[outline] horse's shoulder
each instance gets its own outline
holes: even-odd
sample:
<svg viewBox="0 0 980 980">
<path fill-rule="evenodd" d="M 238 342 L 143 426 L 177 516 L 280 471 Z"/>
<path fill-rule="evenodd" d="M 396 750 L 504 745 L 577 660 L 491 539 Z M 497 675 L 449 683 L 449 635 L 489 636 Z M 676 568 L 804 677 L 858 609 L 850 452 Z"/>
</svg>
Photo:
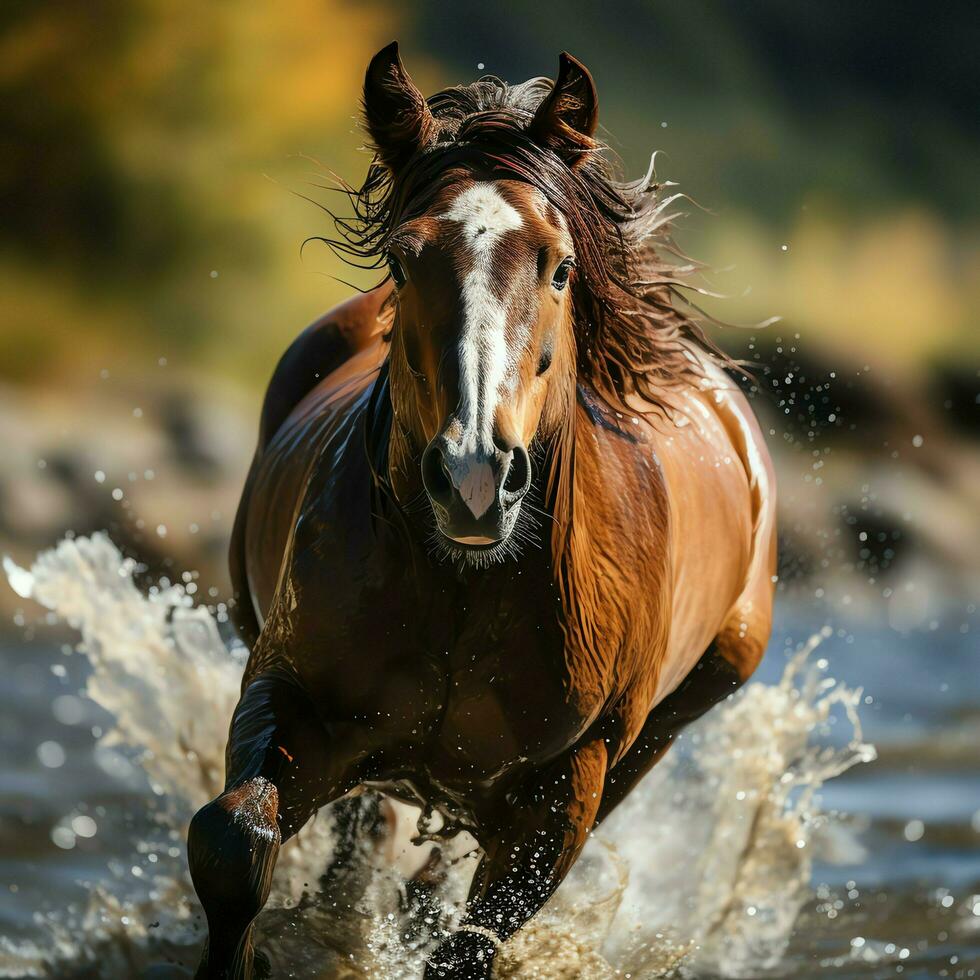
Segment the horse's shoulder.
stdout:
<svg viewBox="0 0 980 980">
<path fill-rule="evenodd" d="M 773 485 L 770 490 L 774 489 L 771 461 L 760 425 L 744 392 L 720 367 L 712 365 L 702 385 L 697 390 L 697 396 L 717 418 L 742 461 L 751 480 L 761 480 Z"/>
<path fill-rule="evenodd" d="M 743 680 L 754 670 L 766 645 L 771 627 L 776 555 L 776 485 L 774 469 L 762 429 L 744 392 L 718 367 L 689 395 L 694 409 L 689 414 L 697 424 L 685 426 L 685 431 L 699 432 L 703 454 L 691 454 L 691 443 L 678 438 L 672 446 L 675 453 L 687 451 L 688 468 L 676 467 L 678 486 L 707 490 L 711 509 L 705 509 L 703 499 L 700 513 L 687 513 L 682 546 L 687 581 L 701 580 L 705 569 L 727 567 L 719 558 L 728 555 L 726 587 L 715 589 L 716 594 L 733 596 L 715 635 L 716 650 L 737 669 Z M 678 678 L 676 670 L 661 692 L 672 690 Z M 697 644 L 689 651 L 691 657 L 700 655 L 701 646 Z M 700 626 L 690 621 L 687 626 L 697 635 Z M 718 545 L 727 539 L 728 545 L 721 553 Z"/>
<path fill-rule="evenodd" d="M 229 564 L 237 607 L 236 620 L 250 646 L 258 637 L 259 621 L 255 614 L 264 603 L 252 600 L 260 595 L 267 601 L 288 535 L 288 523 L 303 487 L 303 476 L 318 445 L 350 415 L 342 409 L 364 392 L 384 356 L 382 337 L 386 329 L 385 303 L 391 291 L 387 286 L 350 298 L 319 317 L 292 342 L 276 366 L 263 401 L 257 449 L 239 503 L 229 549 Z M 251 578 L 262 578 L 262 587 L 252 587 Z M 257 550 L 256 539 L 263 539 L 263 547 Z M 264 533 L 257 536 L 256 523 Z"/>
</svg>

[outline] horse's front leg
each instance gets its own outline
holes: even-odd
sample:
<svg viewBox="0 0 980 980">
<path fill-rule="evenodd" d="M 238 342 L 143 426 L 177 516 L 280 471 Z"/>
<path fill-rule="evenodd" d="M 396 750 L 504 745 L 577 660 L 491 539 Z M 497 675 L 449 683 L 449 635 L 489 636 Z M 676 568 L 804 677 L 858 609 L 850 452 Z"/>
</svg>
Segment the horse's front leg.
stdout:
<svg viewBox="0 0 980 980">
<path fill-rule="evenodd" d="M 261 675 L 244 691 L 233 718 L 226 758 L 226 780 L 224 792 L 195 815 L 188 831 L 188 856 L 192 879 L 208 920 L 208 938 L 197 977 L 248 980 L 253 972 L 252 922 L 268 898 L 273 872 L 281 843 L 297 832 L 320 806 L 346 793 L 351 787 L 360 753 L 356 733 L 333 732 L 320 722 L 307 695 L 291 681 L 279 675 Z"/>
<path fill-rule="evenodd" d="M 425 979 L 448 978 L 455 980 L 478 980 L 491 976 L 493 959 L 500 944 L 511 936 L 545 904 L 578 858 L 596 818 L 607 765 L 606 746 L 600 739 L 575 747 L 508 799 L 505 819 L 487 841 L 480 840 L 486 854 L 476 874 L 461 929 L 438 947 L 426 966 Z"/>
</svg>

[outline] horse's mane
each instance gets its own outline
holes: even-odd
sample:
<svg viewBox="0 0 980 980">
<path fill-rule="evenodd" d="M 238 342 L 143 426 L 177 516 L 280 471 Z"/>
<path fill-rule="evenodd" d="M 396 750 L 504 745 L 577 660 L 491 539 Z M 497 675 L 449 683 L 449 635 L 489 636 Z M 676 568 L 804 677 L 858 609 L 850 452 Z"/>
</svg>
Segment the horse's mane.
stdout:
<svg viewBox="0 0 980 980">
<path fill-rule="evenodd" d="M 535 111 L 554 86 L 550 79 L 536 78 L 511 86 L 493 75 L 474 83 L 445 89 L 427 100 L 438 129 L 435 141 L 414 155 L 395 176 L 375 158 L 360 189 L 340 182 L 354 213 L 347 218 L 332 213 L 339 237 L 321 239 L 349 262 L 365 269 L 383 266 L 388 238 L 402 222 L 421 213 L 437 192 L 465 171 L 486 179 L 515 178 L 536 186 L 565 217 L 575 246 L 574 318 L 578 381 L 592 389 L 611 410 L 635 412 L 625 404 L 634 394 L 655 408 L 663 410 L 669 389 L 701 378 L 708 359 L 729 363 L 700 328 L 700 313 L 683 291 L 692 287 L 684 281 L 700 268 L 675 247 L 669 232 L 673 206 L 682 195 L 663 191 L 670 186 L 655 182 L 652 166 L 641 180 L 623 181 L 608 147 L 591 140 L 574 168 L 552 151 L 537 144 L 527 131 Z"/>
</svg>

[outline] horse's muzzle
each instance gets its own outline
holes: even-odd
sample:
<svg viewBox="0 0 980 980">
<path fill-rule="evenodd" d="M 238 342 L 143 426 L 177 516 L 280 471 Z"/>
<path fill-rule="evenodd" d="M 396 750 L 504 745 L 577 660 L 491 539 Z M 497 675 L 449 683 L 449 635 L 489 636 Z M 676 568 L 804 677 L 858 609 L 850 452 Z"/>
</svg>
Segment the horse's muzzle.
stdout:
<svg viewBox="0 0 980 980">
<path fill-rule="evenodd" d="M 504 450 L 495 444 L 490 451 L 464 451 L 443 433 L 432 440 L 422 456 L 422 478 L 434 510 L 439 531 L 464 548 L 490 547 L 504 540 L 513 529 L 522 499 L 530 486 L 530 463 L 527 451 L 521 444 Z"/>
</svg>

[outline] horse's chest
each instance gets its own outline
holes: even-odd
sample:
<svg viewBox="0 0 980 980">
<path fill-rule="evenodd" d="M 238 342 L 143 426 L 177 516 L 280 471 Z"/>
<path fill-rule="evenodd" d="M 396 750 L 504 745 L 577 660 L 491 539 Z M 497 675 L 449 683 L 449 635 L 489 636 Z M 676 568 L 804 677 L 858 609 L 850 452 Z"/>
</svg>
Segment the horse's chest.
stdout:
<svg viewBox="0 0 980 980">
<path fill-rule="evenodd" d="M 530 586 L 525 593 L 505 591 L 494 604 L 487 599 L 466 609 L 445 663 L 447 685 L 444 708 L 433 736 L 433 764 L 440 779 L 490 781 L 523 762 L 535 763 L 550 758 L 568 746 L 580 733 L 582 718 L 569 702 L 563 637 L 554 600 Z"/>
<path fill-rule="evenodd" d="M 297 671 L 327 717 L 370 723 L 382 747 L 401 765 L 416 766 L 447 787 L 468 782 L 490 783 L 523 762 L 538 763 L 561 752 L 581 734 L 582 719 L 571 698 L 559 599 L 546 552 L 460 579 L 441 565 L 423 576 L 407 577 L 405 562 L 352 563 L 342 569 L 323 560 L 325 548 L 305 548 L 295 570 L 298 581 L 309 583 L 298 604 L 307 628 L 292 646 L 301 651 Z M 325 554 L 342 551 L 335 541 Z"/>
</svg>

